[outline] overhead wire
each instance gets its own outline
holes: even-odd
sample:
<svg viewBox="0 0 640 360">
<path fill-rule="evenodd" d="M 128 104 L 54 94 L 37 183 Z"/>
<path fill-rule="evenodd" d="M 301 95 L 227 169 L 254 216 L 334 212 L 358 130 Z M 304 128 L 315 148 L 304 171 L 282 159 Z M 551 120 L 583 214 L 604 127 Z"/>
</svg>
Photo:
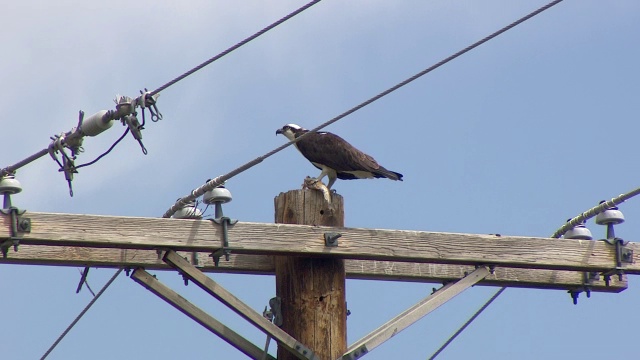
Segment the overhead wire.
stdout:
<svg viewBox="0 0 640 360">
<path fill-rule="evenodd" d="M 148 94 L 153 96 L 173 85 L 233 51 L 262 35 L 314 5 L 320 2 L 322 0 L 313 0 L 259 31 L 204 62 L 168 82 Z M 12 165 L 0 169 L 0 177 L 13 173 L 20 168 L 42 157 L 48 153 L 50 149 L 46 148 Z M 103 156 L 110 152 L 113 147 L 97 159 L 81 166 L 88 166 L 98 161 Z"/>
<path fill-rule="evenodd" d="M 555 0 L 512 23 L 479 40 L 448 57 L 447 57 L 431 66 L 392 87 L 376 95 L 331 119 L 314 128 L 293 140 L 286 143 L 263 155 L 258 157 L 235 169 L 226 174 L 217 177 L 209 181 L 203 185 L 191 191 L 189 195 L 181 198 L 163 214 L 163 218 L 169 218 L 177 211 L 198 197 L 222 184 L 231 178 L 249 169 L 265 160 L 265 159 L 305 138 L 309 134 L 316 132 L 332 124 L 358 110 L 393 92 L 473 49 L 479 46 L 516 26 L 564 0 Z"/>
<path fill-rule="evenodd" d="M 275 22 L 217 55 L 211 58 L 158 88 L 150 93 L 151 96 L 155 95 L 183 79 L 242 46 L 253 40 L 305 10 L 321 1 L 322 0 L 315 0 L 306 4 L 298 9 Z M 89 303 L 54 342 L 41 358 L 43 360 L 49 355 L 66 335 L 77 323 L 111 284 L 122 271 L 120 268 L 95 296 Z M 13 172 L 19 168 L 45 155 L 49 152 L 47 148 L 9 167 L 2 169 L 2 174 Z M 77 169 L 94 164 L 112 151 L 115 147 L 129 132 L 128 126 L 124 133 L 113 143 L 109 149 L 92 161 L 75 167 Z M 145 126 L 144 108 L 143 111 L 143 122 L 140 127 Z"/>
<path fill-rule="evenodd" d="M 87 305 L 71 323 L 61 334 L 54 342 L 45 353 L 40 360 L 44 360 L 55 348 L 60 342 L 77 323 L 84 315 L 93 305 L 100 297 L 105 291 L 114 281 L 117 277 L 123 270 L 121 267 L 109 280 L 91 300 Z"/>
<path fill-rule="evenodd" d="M 551 237 L 558 238 L 566 233 L 567 231 L 591 218 L 608 209 L 614 207 L 635 196 L 640 194 L 640 188 L 637 188 L 627 193 L 622 194 L 609 200 L 610 201 L 605 201 L 598 205 L 588 210 L 573 218 L 568 221 L 553 234 Z"/>
<path fill-rule="evenodd" d="M 239 42 L 213 57 L 166 83 L 150 93 L 151 96 L 155 95 L 203 68 L 226 55 L 253 40 L 262 35 L 300 13 L 321 1 L 322 0 L 313 0 L 259 31 Z M 75 169 L 77 169 L 91 165 L 95 163 L 111 152 L 116 145 L 126 136 L 129 131 L 128 127 L 121 137 L 117 139 L 109 149 L 94 160 L 90 162 L 76 166 Z M 143 128 L 146 122 L 144 108 L 142 114 L 143 123 L 139 127 Z"/>
<path fill-rule="evenodd" d="M 498 297 L 506 290 L 506 287 L 502 287 L 486 302 L 482 305 L 480 309 L 452 335 L 428 360 L 433 360 L 461 333 Z M 497 32 L 480 41 L 478 45 L 506 31 L 531 18 L 563 1 L 564 0 L 556 0 L 549 3 L 503 28 Z M 569 229 L 567 229 L 560 235 L 556 236 L 562 229 L 561 227 L 552 237 L 559 237 Z M 577 221 L 578 216 L 570 221 L 571 222 Z M 453 54 L 452 59 L 460 55 Z M 470 47 L 470 50 L 477 45 L 475 44 Z M 601 205 L 603 211 L 607 208 Z M 636 190 L 640 193 L 640 189 L 636 189 Z M 619 202 L 625 201 L 623 199 Z M 564 225 L 568 227 L 568 224 Z M 580 215 L 586 214 L 584 213 Z"/>
<path fill-rule="evenodd" d="M 275 22 L 243 40 L 217 55 L 209 59 L 197 66 L 170 81 L 151 92 L 152 96 L 164 90 L 194 73 L 231 52 L 251 41 L 288 20 L 321 1 L 322 0 L 313 0 Z"/>
<path fill-rule="evenodd" d="M 92 165 L 110 153 L 126 136 L 129 132 L 130 130 L 128 126 L 123 133 L 110 147 L 110 148 L 103 153 L 95 159 L 87 163 L 81 164 L 75 167 L 76 170 L 80 168 Z"/>
<path fill-rule="evenodd" d="M 620 195 L 602 203 L 585 211 L 571 219 L 552 234 L 550 238 L 559 238 L 572 228 L 601 213 L 608 209 L 618 205 L 631 198 L 640 194 L 640 187 L 628 192 Z M 428 359 L 432 360 L 462 332 L 472 322 L 507 288 L 503 286 L 459 329 Z"/>
</svg>

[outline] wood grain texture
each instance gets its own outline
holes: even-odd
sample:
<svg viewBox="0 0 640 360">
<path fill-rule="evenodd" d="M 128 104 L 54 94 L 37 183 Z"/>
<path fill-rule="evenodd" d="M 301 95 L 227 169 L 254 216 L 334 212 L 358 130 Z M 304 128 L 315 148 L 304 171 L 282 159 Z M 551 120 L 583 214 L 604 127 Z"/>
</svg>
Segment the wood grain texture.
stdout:
<svg viewBox="0 0 640 360">
<path fill-rule="evenodd" d="M 21 245 L 18 252 L 10 251 L 6 259 L 0 258 L 0 263 L 10 264 L 97 267 L 116 268 L 123 267 L 130 268 L 143 267 L 149 270 L 168 270 L 172 269 L 159 259 L 155 250 L 145 250 L 29 245 Z M 347 279 L 353 279 L 439 283 L 447 282 L 459 279 L 474 270 L 474 266 L 366 260 L 349 260 L 345 260 Z M 495 271 L 477 285 L 548 289 L 575 289 L 583 286 L 583 273 L 572 271 L 497 267 Z M 275 275 L 274 257 L 266 255 L 231 254 L 230 261 L 221 261 L 216 268 L 208 253 L 198 252 L 195 264 L 203 272 L 267 275 Z M 611 279 L 611 284 L 607 287 L 602 279 L 591 284 L 592 290 L 602 292 L 620 292 L 627 288 L 626 275 L 622 281 L 618 281 L 616 276 Z M 183 257 L 194 263 L 191 252 L 177 252 Z"/>
<path fill-rule="evenodd" d="M 173 267 L 181 274 L 190 280 L 210 295 L 214 297 L 239 315 L 270 336 L 278 342 L 279 346 L 283 346 L 287 347 L 289 352 L 296 352 L 295 347 L 297 344 L 296 339 L 294 339 L 273 323 L 264 318 L 264 316 L 254 310 L 212 279 L 189 263 L 188 261 L 178 254 L 172 251 L 168 251 L 164 256 L 164 260 Z M 306 357 L 297 356 L 296 358 L 306 359 Z"/>
<path fill-rule="evenodd" d="M 234 331 L 229 328 L 194 305 L 174 291 L 158 281 L 154 276 L 141 269 L 136 269 L 132 274 L 131 278 L 168 303 L 210 331 L 217 335 L 222 339 L 252 359 L 262 359 L 264 351 L 256 346 Z M 268 355 L 267 359 L 276 360 L 272 356 Z M 169 323 L 166 327 L 170 327 Z"/>
<path fill-rule="evenodd" d="M 508 267 L 581 271 L 604 271 L 615 267 L 614 247 L 602 241 L 571 240 L 525 237 L 390 230 L 240 222 L 229 229 L 229 239 L 232 251 L 237 254 L 268 255 L 319 256 L 368 260 L 473 265 L 487 264 Z M 23 244 L 139 249 L 152 249 L 171 248 L 176 251 L 183 250 L 210 252 L 221 246 L 221 228 L 210 221 L 42 213 L 26 213 L 33 223 L 31 233 L 21 234 Z M 622 268 L 629 274 L 640 274 L 640 243 L 630 243 L 626 246 L 634 252 L 631 264 L 623 263 Z M 324 246 L 323 234 L 328 231 L 342 233 L 338 247 L 328 248 Z M 9 220 L 7 216 L 1 216 L 0 238 L 9 238 Z"/>
<path fill-rule="evenodd" d="M 311 348 L 320 359 L 338 359 L 346 350 L 346 322 L 345 269 L 344 260 L 339 258 L 316 258 L 285 256 L 276 256 L 275 261 L 276 285 L 276 293 L 282 300 L 282 312 L 283 320 L 282 329 L 302 343 Z M 275 200 L 275 219 L 276 223 L 301 224 L 312 224 L 344 227 L 344 215 L 343 200 L 340 195 L 332 194 L 332 205 L 331 209 L 319 191 L 309 190 L 294 190 L 279 195 Z M 278 352 L 278 360 L 294 360 L 293 355 L 279 345 Z"/>
</svg>

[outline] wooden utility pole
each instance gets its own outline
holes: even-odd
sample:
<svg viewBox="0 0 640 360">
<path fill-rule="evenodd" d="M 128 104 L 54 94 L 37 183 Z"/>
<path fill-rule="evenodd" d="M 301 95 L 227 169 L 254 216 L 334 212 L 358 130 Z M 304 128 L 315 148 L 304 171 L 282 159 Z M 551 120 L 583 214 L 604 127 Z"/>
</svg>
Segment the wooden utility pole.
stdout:
<svg viewBox="0 0 640 360">
<path fill-rule="evenodd" d="M 283 319 L 282 329 L 302 343 L 311 348 L 320 359 L 336 359 L 343 355 L 347 349 L 346 332 L 345 265 L 343 259 L 317 257 L 313 258 L 288 256 L 276 256 L 275 261 L 276 283 L 276 293 L 282 302 L 281 308 Z M 332 205 L 328 204 L 319 190 L 293 190 L 275 197 L 275 223 L 344 227 L 344 215 L 343 198 L 337 194 L 332 194 Z M 285 349 L 278 348 L 278 360 L 292 360 L 297 358 Z"/>
</svg>

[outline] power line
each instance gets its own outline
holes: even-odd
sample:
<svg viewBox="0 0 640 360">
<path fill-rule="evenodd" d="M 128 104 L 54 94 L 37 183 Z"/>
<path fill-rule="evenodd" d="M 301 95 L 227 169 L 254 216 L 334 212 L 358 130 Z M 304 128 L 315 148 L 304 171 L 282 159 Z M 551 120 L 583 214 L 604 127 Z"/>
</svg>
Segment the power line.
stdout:
<svg viewBox="0 0 640 360">
<path fill-rule="evenodd" d="M 550 238 L 559 238 L 572 228 L 608 209 L 617 205 L 635 196 L 640 194 L 640 188 L 636 188 L 636 189 L 613 198 L 583 212 L 579 215 L 573 218 L 553 233 Z M 429 360 L 432 360 L 447 346 L 481 313 L 507 288 L 502 287 L 455 333 L 435 352 Z"/>
<path fill-rule="evenodd" d="M 497 297 L 501 295 L 506 288 L 502 287 L 460 328 L 428 359 L 433 360 L 438 355 L 462 332 L 466 329 L 467 326 L 477 318 Z M 555 0 L 516 21 L 488 37 L 482 40 L 478 45 L 496 36 L 505 31 L 506 31 L 531 18 L 563 1 L 564 0 Z M 569 229 L 566 229 L 562 234 L 555 236 L 560 230 L 551 237 L 559 237 Z M 640 193 L 640 188 L 636 190 Z M 476 47 L 472 45 L 470 48 Z M 620 202 L 624 202 L 623 198 Z M 604 211 L 606 207 L 601 210 Z M 575 217 L 571 222 L 576 219 Z"/>
<path fill-rule="evenodd" d="M 303 139 L 309 134 L 316 132 L 332 124 L 358 110 L 370 104 L 417 79 L 471 50 L 507 31 L 564 0 L 556 0 L 508 25 L 446 58 L 394 86 L 363 102 L 335 117 L 331 119 L 293 140 L 239 167 L 224 175 L 219 176 L 209 181 L 203 185 L 195 189 L 188 195 L 180 199 L 163 214 L 164 219 L 170 217 L 177 211 L 206 192 L 213 189 L 233 177 L 260 163 L 265 159 L 295 143 Z"/>
<path fill-rule="evenodd" d="M 104 292 L 113 282 L 123 269 L 122 268 L 117 271 L 92 299 L 84 309 L 80 313 L 62 333 L 50 347 L 41 358 L 40 360 L 44 360 L 54 349 L 59 343 L 84 315 Z"/>
<path fill-rule="evenodd" d="M 130 130 L 128 126 L 122 135 L 112 144 L 108 150 L 107 150 L 95 159 L 87 163 L 82 164 L 74 167 L 76 170 L 81 168 L 84 167 L 92 165 L 107 155 L 117 146 L 120 141 L 124 139 Z"/>
<path fill-rule="evenodd" d="M 244 45 L 260 36 L 321 1 L 322 0 L 313 0 L 305 5 L 252 35 L 233 46 L 222 52 L 165 84 L 153 91 L 142 95 L 144 101 L 148 97 L 155 95 L 190 75 L 200 70 L 206 66 Z M 9 174 L 13 173 L 18 169 L 44 156 L 49 152 L 49 148 L 45 148 L 34 154 L 10 166 L 0 169 L 0 177 Z M 93 164 L 112 150 L 113 146 L 108 151 L 93 161 L 89 163 L 76 167 L 77 168 Z M 67 134 L 72 136 L 72 131 Z M 114 145 L 115 146 L 121 139 L 119 139 Z"/>
<path fill-rule="evenodd" d="M 162 91 L 192 74 L 200 70 L 206 66 L 242 46 L 267 32 L 314 5 L 322 0 L 315 0 L 310 2 L 284 17 L 245 39 L 229 48 L 221 53 L 209 59 L 202 63 L 151 92 L 152 96 Z"/>
<path fill-rule="evenodd" d="M 627 200 L 628 199 L 640 194 L 640 188 L 637 188 L 627 193 L 622 194 L 608 201 L 606 201 L 588 210 L 573 218 L 566 223 L 555 232 L 551 237 L 558 238 L 565 234 L 569 230 L 576 226 L 606 210 L 615 206 Z"/>
</svg>

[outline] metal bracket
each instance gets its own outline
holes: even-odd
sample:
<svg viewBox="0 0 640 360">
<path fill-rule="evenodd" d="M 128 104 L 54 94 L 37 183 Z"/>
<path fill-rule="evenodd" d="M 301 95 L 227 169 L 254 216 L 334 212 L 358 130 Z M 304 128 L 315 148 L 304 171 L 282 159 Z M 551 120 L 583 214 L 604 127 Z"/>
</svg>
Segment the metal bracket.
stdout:
<svg viewBox="0 0 640 360">
<path fill-rule="evenodd" d="M 234 225 L 239 221 L 236 219 L 232 219 L 228 217 L 222 216 L 224 217 L 209 219 L 217 224 L 221 225 L 222 229 L 222 239 L 223 247 L 215 251 L 210 255 L 213 259 L 216 267 L 219 266 L 220 256 L 224 255 L 226 261 L 230 261 L 230 255 L 228 233 L 228 227 Z"/>
<path fill-rule="evenodd" d="M 262 315 L 266 319 L 274 324 L 279 327 L 282 325 L 281 302 L 281 297 L 272 297 L 269 302 L 269 311 L 266 305 Z M 262 360 L 266 360 L 268 353 L 269 346 L 272 338 L 270 334 L 267 334 Z"/>
<path fill-rule="evenodd" d="M 608 243 L 615 246 L 615 259 L 616 267 L 609 271 L 603 273 L 604 278 L 606 286 L 609 286 L 610 282 L 610 277 L 613 275 L 618 275 L 618 279 L 622 282 L 622 277 L 624 273 L 624 269 L 622 266 L 623 263 L 629 264 L 633 263 L 633 250 L 626 247 L 629 241 L 626 241 L 621 238 L 616 237 L 611 239 L 602 239 Z"/>
<path fill-rule="evenodd" d="M 82 272 L 80 280 L 76 290 L 76 294 L 80 292 L 83 286 L 86 281 L 90 268 L 89 267 L 85 267 Z"/>
<path fill-rule="evenodd" d="M 327 232 L 325 233 L 324 234 L 325 246 L 330 247 L 338 247 L 338 240 L 342 235 L 342 234 L 335 232 Z"/>
<path fill-rule="evenodd" d="M 5 209 L 0 209 L 0 213 L 10 216 L 10 221 L 11 225 L 10 232 L 10 237 L 1 243 L 0 244 L 0 250 L 4 259 L 8 254 L 8 249 L 13 245 L 14 251 L 18 251 L 20 239 L 19 235 L 22 233 L 29 233 L 31 230 L 31 218 L 21 217 L 27 210 L 21 210 L 13 206 L 11 206 Z"/>
<path fill-rule="evenodd" d="M 263 316 L 274 323 L 278 327 L 282 326 L 283 320 L 281 310 L 281 297 L 274 297 L 269 300 L 269 311 L 266 306 L 263 312 Z"/>
<path fill-rule="evenodd" d="M 568 291 L 572 299 L 574 305 L 577 305 L 578 300 L 580 293 L 584 291 L 587 298 L 590 298 L 591 292 L 591 287 L 595 281 L 600 281 L 600 273 L 592 271 L 590 272 L 583 272 L 582 288 L 573 289 Z"/>
</svg>

